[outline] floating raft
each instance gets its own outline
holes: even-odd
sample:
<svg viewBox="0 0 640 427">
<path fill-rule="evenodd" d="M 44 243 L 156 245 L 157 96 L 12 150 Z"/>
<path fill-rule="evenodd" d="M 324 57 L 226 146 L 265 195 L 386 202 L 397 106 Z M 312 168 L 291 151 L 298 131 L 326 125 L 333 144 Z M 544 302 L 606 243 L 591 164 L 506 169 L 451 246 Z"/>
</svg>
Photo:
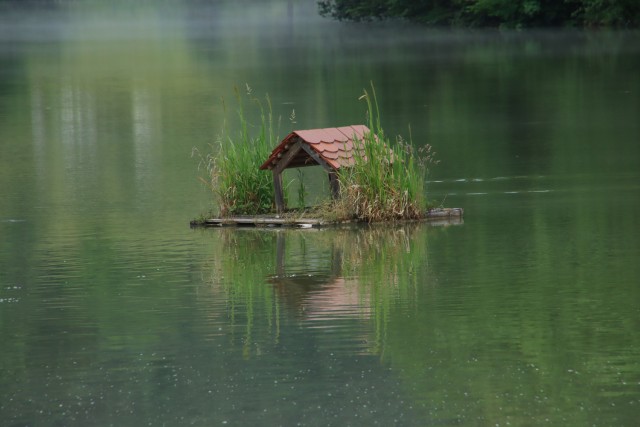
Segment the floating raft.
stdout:
<svg viewBox="0 0 640 427">
<path fill-rule="evenodd" d="M 312 228 L 326 226 L 354 223 L 354 221 L 328 222 L 318 218 L 298 216 L 289 216 L 258 215 L 254 216 L 240 216 L 221 218 L 215 218 L 191 221 L 191 226 L 220 227 L 232 226 L 243 227 L 283 227 Z M 428 211 L 424 220 L 433 225 L 445 225 L 462 224 L 463 213 L 463 209 L 459 208 L 436 208 Z"/>
</svg>

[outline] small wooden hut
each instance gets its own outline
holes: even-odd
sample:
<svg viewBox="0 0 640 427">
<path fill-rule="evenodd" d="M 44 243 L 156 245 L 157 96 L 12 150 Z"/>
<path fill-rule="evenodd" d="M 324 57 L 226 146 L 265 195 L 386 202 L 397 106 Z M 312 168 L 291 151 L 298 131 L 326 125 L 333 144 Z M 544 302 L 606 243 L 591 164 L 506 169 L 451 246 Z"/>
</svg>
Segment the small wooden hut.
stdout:
<svg viewBox="0 0 640 427">
<path fill-rule="evenodd" d="M 282 180 L 282 172 L 288 168 L 296 168 L 308 166 L 320 165 L 328 174 L 332 196 L 336 199 L 339 195 L 339 184 L 336 171 L 342 167 L 348 167 L 355 163 L 355 156 L 363 154 L 363 146 L 366 136 L 370 131 L 365 125 L 353 125 L 344 127 L 302 130 L 293 131 L 283 139 L 259 169 L 264 170 L 272 170 L 275 194 L 275 204 L 278 212 L 284 211 L 285 207 Z"/>
</svg>

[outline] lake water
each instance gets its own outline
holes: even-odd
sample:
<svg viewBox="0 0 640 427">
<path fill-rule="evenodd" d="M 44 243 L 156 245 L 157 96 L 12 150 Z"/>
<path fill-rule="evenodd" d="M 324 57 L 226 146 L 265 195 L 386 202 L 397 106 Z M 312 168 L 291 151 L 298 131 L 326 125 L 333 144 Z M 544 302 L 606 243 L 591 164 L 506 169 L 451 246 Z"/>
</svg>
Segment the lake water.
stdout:
<svg viewBox="0 0 640 427">
<path fill-rule="evenodd" d="M 4 8 L 0 19 L 0 426 L 356 425 L 483 425 L 636 426 L 640 413 L 640 32 L 522 32 L 431 30 L 400 24 L 342 24 L 317 18 L 313 1 L 270 1 L 198 5 L 96 2 L 25 11 Z M 464 224 L 439 227 L 415 224 L 315 230 L 189 229 L 189 220 L 212 207 L 210 194 L 199 182 L 198 161 L 190 156 L 193 146 L 205 152 L 224 126 L 223 96 L 227 101 L 228 130 L 233 132 L 234 84 L 260 98 L 269 93 L 282 137 L 292 130 L 363 123 L 365 107 L 358 97 L 374 81 L 387 134 L 411 134 L 415 145 L 432 144 L 442 164 L 432 169 L 428 189 L 433 204 L 465 208 Z"/>
</svg>

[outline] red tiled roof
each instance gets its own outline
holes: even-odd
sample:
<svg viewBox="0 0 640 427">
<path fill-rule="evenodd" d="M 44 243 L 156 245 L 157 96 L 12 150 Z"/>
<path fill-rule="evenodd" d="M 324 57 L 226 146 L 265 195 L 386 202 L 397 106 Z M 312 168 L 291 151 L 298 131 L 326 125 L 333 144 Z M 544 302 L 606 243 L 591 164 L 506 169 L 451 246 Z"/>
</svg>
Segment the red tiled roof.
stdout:
<svg viewBox="0 0 640 427">
<path fill-rule="evenodd" d="M 323 160 L 334 169 L 338 169 L 343 166 L 349 166 L 355 163 L 354 154 L 363 152 L 364 135 L 370 132 L 365 125 L 352 125 L 343 127 L 293 131 L 275 148 L 260 169 L 271 169 L 277 164 L 283 153 L 299 140 L 307 144 Z M 302 150 L 292 159 L 286 167 L 296 167 L 305 166 L 311 163 L 316 163 L 306 151 Z"/>
</svg>

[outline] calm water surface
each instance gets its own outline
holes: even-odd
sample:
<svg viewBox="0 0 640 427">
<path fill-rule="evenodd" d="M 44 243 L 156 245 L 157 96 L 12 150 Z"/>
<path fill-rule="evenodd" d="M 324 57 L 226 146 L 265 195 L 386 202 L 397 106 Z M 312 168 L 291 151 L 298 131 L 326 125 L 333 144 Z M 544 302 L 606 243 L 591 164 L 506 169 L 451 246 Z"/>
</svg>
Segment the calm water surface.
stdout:
<svg viewBox="0 0 640 427">
<path fill-rule="evenodd" d="M 275 1 L 199 8 L 179 5 L 103 7 L 98 4 L 36 11 L 1 10 L 0 30 L 0 426 L 279 425 L 516 425 L 635 426 L 640 414 L 640 32 L 488 32 L 436 31 L 397 25 L 349 25 L 324 21 L 314 16 L 314 2 Z M 364 122 L 365 107 L 357 97 L 374 81 L 387 133 L 408 135 L 408 124 L 415 145 L 433 144 L 442 163 L 432 170 L 428 196 L 434 203 L 466 208 L 464 224 L 437 227 L 416 224 L 321 230 L 189 230 L 188 221 L 213 206 L 191 153 L 193 146 L 205 152 L 221 131 L 225 114 L 220 98 L 232 99 L 235 84 L 261 98 L 269 92 L 282 137 L 291 130 Z M 228 125 L 232 127 L 234 104 L 227 102 Z"/>
</svg>

